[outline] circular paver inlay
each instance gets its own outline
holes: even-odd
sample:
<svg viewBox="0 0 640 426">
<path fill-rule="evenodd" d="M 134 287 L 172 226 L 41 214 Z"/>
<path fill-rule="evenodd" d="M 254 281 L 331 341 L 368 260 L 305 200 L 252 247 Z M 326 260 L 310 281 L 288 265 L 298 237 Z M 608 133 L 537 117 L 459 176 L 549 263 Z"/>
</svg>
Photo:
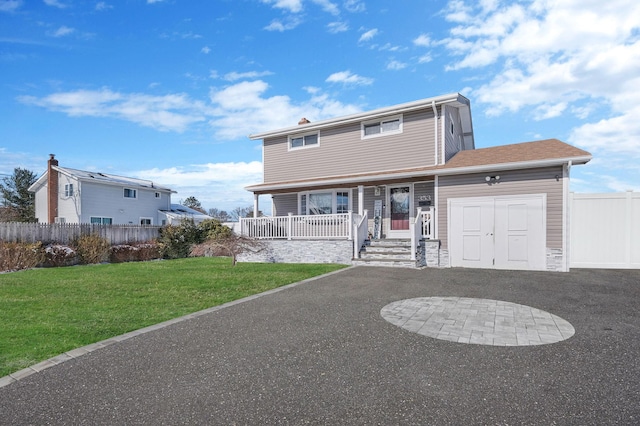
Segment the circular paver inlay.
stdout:
<svg viewBox="0 0 640 426">
<path fill-rule="evenodd" d="M 567 321 L 557 316 L 541 310 L 524 305 L 497 300 L 455 297 L 422 297 L 392 302 L 381 309 L 381 316 L 387 321 L 406 330 L 438 339 L 462 343 L 502 346 L 525 346 L 555 343 L 572 337 L 575 333 L 574 327 Z"/>
</svg>

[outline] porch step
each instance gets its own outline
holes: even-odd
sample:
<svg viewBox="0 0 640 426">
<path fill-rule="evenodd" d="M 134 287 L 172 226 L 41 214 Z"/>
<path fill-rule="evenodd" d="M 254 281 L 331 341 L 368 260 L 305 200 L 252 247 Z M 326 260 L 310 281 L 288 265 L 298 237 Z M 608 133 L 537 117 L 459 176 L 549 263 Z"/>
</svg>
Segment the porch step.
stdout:
<svg viewBox="0 0 640 426">
<path fill-rule="evenodd" d="M 365 241 L 364 247 L 360 250 L 360 257 L 352 260 L 354 265 L 382 266 L 391 267 L 401 267 L 416 268 L 416 262 L 411 260 L 411 244 L 410 240 L 402 239 L 386 239 L 380 240 Z"/>
</svg>

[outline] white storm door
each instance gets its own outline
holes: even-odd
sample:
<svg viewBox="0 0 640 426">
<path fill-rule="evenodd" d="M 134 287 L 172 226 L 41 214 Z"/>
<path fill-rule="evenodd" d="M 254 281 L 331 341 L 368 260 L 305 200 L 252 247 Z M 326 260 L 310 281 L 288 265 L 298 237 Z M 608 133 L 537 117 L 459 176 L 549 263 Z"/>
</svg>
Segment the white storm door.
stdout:
<svg viewBox="0 0 640 426">
<path fill-rule="evenodd" d="M 451 267 L 494 268 L 494 199 L 473 200 L 469 199 L 449 200 L 450 220 L 449 218 L 450 253 Z"/>
<path fill-rule="evenodd" d="M 540 195 L 529 195 L 525 197 L 503 198 L 496 198 L 495 203 L 495 267 L 499 269 L 546 270 L 546 252 L 545 247 L 546 235 L 545 210 L 545 195 Z"/>
<path fill-rule="evenodd" d="M 389 227 L 388 236 L 391 238 L 410 238 L 410 214 L 413 208 L 413 204 L 412 200 L 413 196 L 412 185 L 397 186 L 389 187 L 388 200 L 389 198 L 389 207 L 387 211 Z"/>
</svg>

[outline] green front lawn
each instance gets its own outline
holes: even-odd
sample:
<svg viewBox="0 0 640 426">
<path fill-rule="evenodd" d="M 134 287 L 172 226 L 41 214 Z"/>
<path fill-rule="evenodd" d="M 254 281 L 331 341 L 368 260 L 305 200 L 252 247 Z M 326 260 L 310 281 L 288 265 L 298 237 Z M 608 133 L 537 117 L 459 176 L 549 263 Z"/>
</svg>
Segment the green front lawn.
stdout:
<svg viewBox="0 0 640 426">
<path fill-rule="evenodd" d="M 0 377 L 76 348 L 177 317 L 339 269 L 344 265 L 312 264 L 265 264 L 241 263 L 234 267 L 228 258 L 190 258 L 185 259 L 28 270 L 14 273 L 0 274 Z"/>
</svg>

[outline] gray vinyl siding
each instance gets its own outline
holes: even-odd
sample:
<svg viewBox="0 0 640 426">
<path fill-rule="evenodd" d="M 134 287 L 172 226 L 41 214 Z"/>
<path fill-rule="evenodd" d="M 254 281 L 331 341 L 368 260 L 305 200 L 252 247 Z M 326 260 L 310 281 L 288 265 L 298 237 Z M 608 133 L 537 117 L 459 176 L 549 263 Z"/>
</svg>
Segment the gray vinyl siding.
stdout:
<svg viewBox="0 0 640 426">
<path fill-rule="evenodd" d="M 335 176 L 429 166 L 435 164 L 434 119 L 431 109 L 403 114 L 403 133 L 393 134 L 361 140 L 361 124 L 355 123 L 321 130 L 319 134 L 319 146 L 288 151 L 288 141 L 286 136 L 264 140 L 264 183 L 268 183 Z"/>
<path fill-rule="evenodd" d="M 104 185 L 87 182 L 81 182 L 82 210 L 81 219 L 82 223 L 89 223 L 92 217 L 109 217 L 113 219 L 113 224 L 140 224 L 140 218 L 152 218 L 154 225 L 159 225 L 158 210 L 167 210 L 170 206 L 170 197 L 168 193 L 154 189 L 145 189 L 137 187 L 126 187 L 137 190 L 137 198 L 133 199 L 124 197 L 124 186 Z M 155 198 L 156 191 L 161 193 L 160 198 Z"/>
<path fill-rule="evenodd" d="M 439 178 L 438 199 L 438 237 L 441 241 L 444 249 L 448 248 L 447 221 L 447 201 L 451 198 L 464 198 L 490 196 L 499 196 L 537 194 L 547 193 L 547 238 L 546 247 L 551 248 L 562 248 L 563 187 L 562 174 L 562 167 L 553 167 L 514 171 L 504 171 L 493 173 L 500 176 L 500 183 L 490 185 L 484 179 L 490 173 L 484 173 L 456 176 L 444 176 Z"/>
<path fill-rule="evenodd" d="M 423 201 L 422 197 L 430 197 L 431 202 L 431 206 L 435 206 L 434 189 L 434 182 L 420 182 L 414 184 L 414 205 L 416 208 L 420 207 L 420 202 Z M 427 210 L 430 206 L 422 206 L 422 210 Z"/>
<path fill-rule="evenodd" d="M 445 162 L 450 160 L 456 153 L 462 149 L 462 128 L 458 109 L 450 106 L 445 106 L 443 110 L 444 120 L 445 159 Z M 451 132 L 451 124 L 453 124 L 453 135 Z"/>
</svg>

